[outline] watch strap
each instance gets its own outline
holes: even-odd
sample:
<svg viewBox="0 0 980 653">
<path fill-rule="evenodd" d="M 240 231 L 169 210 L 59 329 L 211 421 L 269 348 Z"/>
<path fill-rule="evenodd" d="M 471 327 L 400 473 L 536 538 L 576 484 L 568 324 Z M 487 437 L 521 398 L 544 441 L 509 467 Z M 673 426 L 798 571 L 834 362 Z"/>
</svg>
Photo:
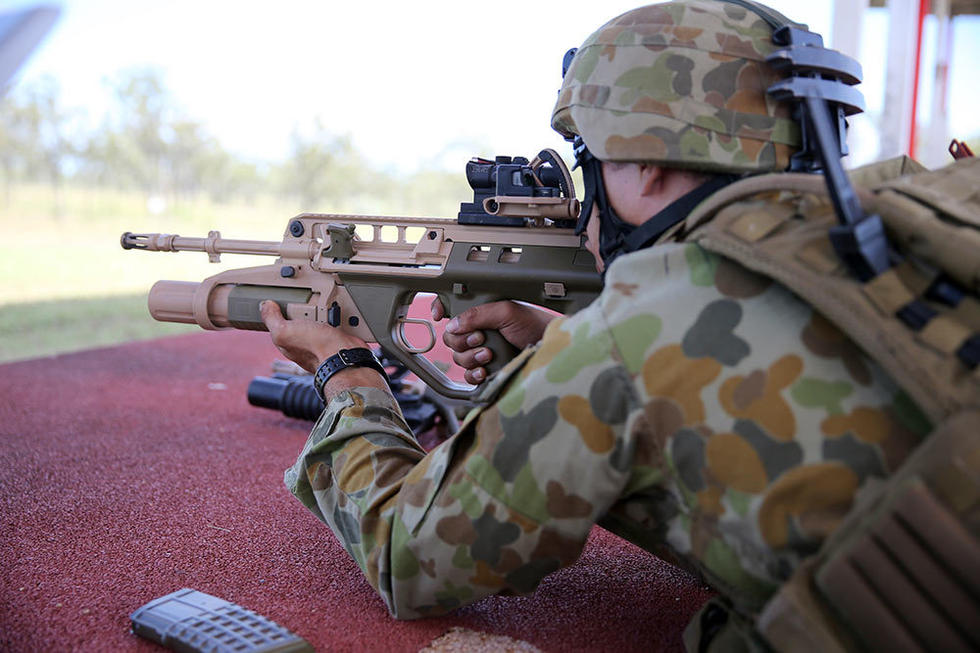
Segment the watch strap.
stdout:
<svg viewBox="0 0 980 653">
<path fill-rule="evenodd" d="M 384 367 L 370 349 L 362 348 L 342 349 L 336 354 L 328 358 L 317 368 L 314 378 L 314 387 L 317 394 L 322 400 L 326 401 L 323 391 L 324 385 L 333 375 L 342 370 L 351 367 L 367 367 L 375 369 L 387 379 L 387 374 Z"/>
</svg>

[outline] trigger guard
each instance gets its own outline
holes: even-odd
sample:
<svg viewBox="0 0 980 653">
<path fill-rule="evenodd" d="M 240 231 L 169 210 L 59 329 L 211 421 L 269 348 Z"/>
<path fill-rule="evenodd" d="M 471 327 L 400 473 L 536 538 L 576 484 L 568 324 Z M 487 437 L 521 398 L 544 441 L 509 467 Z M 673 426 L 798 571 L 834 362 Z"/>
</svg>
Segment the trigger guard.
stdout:
<svg viewBox="0 0 980 653">
<path fill-rule="evenodd" d="M 427 320 L 416 318 L 400 318 L 398 322 L 398 328 L 395 330 L 397 334 L 398 344 L 407 352 L 413 354 L 423 354 L 432 350 L 436 343 L 436 335 L 432 324 Z M 409 343 L 404 331 L 405 324 L 421 324 L 426 326 L 429 332 L 430 339 L 427 346 L 423 347 L 414 347 Z"/>
</svg>

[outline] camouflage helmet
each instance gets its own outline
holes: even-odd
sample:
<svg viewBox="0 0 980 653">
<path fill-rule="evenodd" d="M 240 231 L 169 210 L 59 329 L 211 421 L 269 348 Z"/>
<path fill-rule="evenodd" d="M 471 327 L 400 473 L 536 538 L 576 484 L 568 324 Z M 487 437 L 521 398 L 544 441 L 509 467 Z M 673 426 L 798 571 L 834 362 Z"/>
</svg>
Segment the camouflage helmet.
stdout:
<svg viewBox="0 0 980 653">
<path fill-rule="evenodd" d="M 641 162 L 719 172 L 761 172 L 786 170 L 791 156 L 800 146 L 800 130 L 788 104 L 768 97 L 765 89 L 781 78 L 764 60 L 776 47 L 772 41 L 772 28 L 756 13 L 734 3 L 711 0 L 676 0 L 634 9 L 606 23 L 580 46 L 566 73 L 552 117 L 552 128 L 567 137 L 580 136 L 593 155 L 602 161 Z"/>
</svg>

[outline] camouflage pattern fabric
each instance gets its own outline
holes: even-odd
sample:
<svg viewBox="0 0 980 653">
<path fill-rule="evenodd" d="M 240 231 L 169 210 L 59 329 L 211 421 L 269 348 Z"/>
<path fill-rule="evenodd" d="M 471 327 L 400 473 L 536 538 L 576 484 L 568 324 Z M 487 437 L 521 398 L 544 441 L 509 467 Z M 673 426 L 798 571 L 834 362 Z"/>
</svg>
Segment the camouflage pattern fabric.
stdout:
<svg viewBox="0 0 980 653">
<path fill-rule="evenodd" d="M 691 244 L 667 244 L 621 257 L 608 272 L 604 292 L 592 306 L 571 317 L 553 321 L 539 346 L 516 359 L 491 382 L 490 403 L 467 418 L 458 434 L 427 454 L 416 444 L 390 396 L 376 389 L 355 389 L 333 396 L 294 466 L 285 473 L 286 484 L 304 504 L 331 527 L 397 618 L 413 618 L 439 614 L 497 592 L 530 593 L 544 576 L 575 561 L 596 521 L 651 551 L 696 567 L 745 614 L 755 612 L 804 558 L 814 552 L 849 509 L 858 490 L 871 479 L 890 475 L 931 426 L 889 378 L 828 322 L 784 288 Z"/>
<path fill-rule="evenodd" d="M 756 14 L 740 6 L 708 0 L 681 0 L 635 9 L 612 20 L 588 38 L 577 53 L 566 75 L 552 117 L 552 127 L 564 135 L 580 134 L 591 152 L 602 161 L 644 161 L 679 167 L 694 167 L 706 171 L 779 171 L 787 169 L 790 155 L 800 146 L 799 125 L 791 118 L 789 105 L 767 98 L 766 89 L 780 78 L 763 60 L 774 50 L 771 28 Z"/>
</svg>

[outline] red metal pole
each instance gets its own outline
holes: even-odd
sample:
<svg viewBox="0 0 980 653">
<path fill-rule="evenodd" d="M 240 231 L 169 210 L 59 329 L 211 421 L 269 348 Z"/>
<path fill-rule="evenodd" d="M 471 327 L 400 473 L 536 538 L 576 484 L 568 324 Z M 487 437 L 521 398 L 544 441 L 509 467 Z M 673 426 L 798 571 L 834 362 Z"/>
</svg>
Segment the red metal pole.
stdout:
<svg viewBox="0 0 980 653">
<path fill-rule="evenodd" d="M 909 156 L 914 159 L 916 150 L 917 113 L 918 93 L 920 73 L 922 42 L 925 16 L 930 12 L 930 0 L 920 0 L 919 4 L 917 26 L 915 53 L 915 58 L 912 103 L 912 109 L 909 139 Z"/>
</svg>

